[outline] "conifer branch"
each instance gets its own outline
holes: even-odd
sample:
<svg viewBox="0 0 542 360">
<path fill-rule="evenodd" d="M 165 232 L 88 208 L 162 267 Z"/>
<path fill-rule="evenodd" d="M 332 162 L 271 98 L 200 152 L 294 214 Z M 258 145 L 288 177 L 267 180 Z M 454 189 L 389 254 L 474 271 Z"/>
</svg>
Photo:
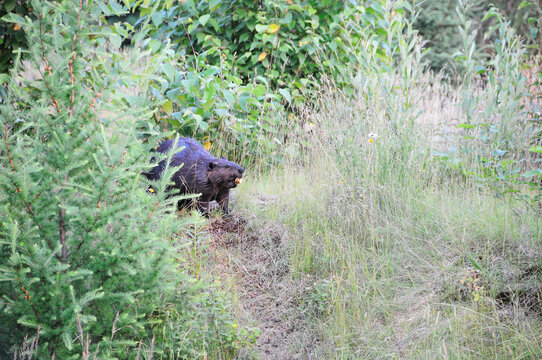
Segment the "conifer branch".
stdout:
<svg viewBox="0 0 542 360">
<path fill-rule="evenodd" d="M 45 238 L 48 245 L 51 250 L 55 249 L 54 248 L 49 238 L 43 234 L 43 230 L 41 224 L 36 221 L 35 215 L 33 211 L 30 203 L 29 203 L 23 198 L 21 190 L 19 189 L 13 179 L 9 178 L 16 190 L 20 195 L 22 200 L 24 203 L 26 208 L 30 215 L 31 215 L 32 219 L 38 228 L 41 233 L 42 237 Z M 57 257 L 58 259 L 58 254 Z"/>
<path fill-rule="evenodd" d="M 8 127 L 6 122 L 5 125 L 5 137 L 6 147 L 7 151 L 11 166 L 13 171 L 15 171 L 14 165 L 12 159 L 9 148 L 8 141 Z"/>
<path fill-rule="evenodd" d="M 17 266 L 14 267 L 16 273 L 19 284 L 21 288 L 21 289 L 25 295 L 25 299 L 29 302 L 33 310 L 35 316 L 38 323 L 42 323 L 41 322 L 39 315 L 35 306 L 31 299 L 31 298 L 28 292 L 25 288 L 20 277 L 20 275 Z"/>
<path fill-rule="evenodd" d="M 69 113 L 69 117 L 71 118 L 73 114 L 75 103 L 75 78 L 73 69 L 76 56 L 75 49 L 75 44 L 77 37 L 77 31 L 80 26 L 80 22 L 83 4 L 82 0 L 80 0 L 80 4 L 77 22 L 76 25 L 76 29 L 73 36 L 71 50 L 72 48 L 72 55 L 69 62 L 69 69 L 68 69 L 70 76 L 70 82 L 72 87 L 71 96 L 71 101 Z"/>
<path fill-rule="evenodd" d="M 103 191 L 113 171 L 116 167 L 117 166 L 116 164 L 111 167 L 110 171 L 106 177 L 100 189 L 99 197 L 97 201 L 97 208 L 100 209 L 100 204 L 103 193 Z M 91 226 L 89 226 L 86 230 L 85 235 L 89 233 L 92 230 L 98 219 L 99 214 L 99 210 L 97 210 L 95 216 L 94 221 Z M 75 250 L 72 258 L 75 258 L 85 241 L 84 237 L 78 244 L 76 249 Z M 122 166 L 125 160 L 125 156 L 127 152 L 127 151 L 126 147 L 123 152 L 123 154 L 119 166 Z"/>
<path fill-rule="evenodd" d="M 52 181 L 40 191 L 41 192 L 37 194 L 34 198 L 34 200 L 36 200 L 41 196 L 44 191 L 50 187 L 50 186 L 58 181 L 58 179 L 56 179 Z"/>
<path fill-rule="evenodd" d="M 24 203 L 27 210 L 32 217 L 32 218 L 40 231 L 41 233 L 42 229 L 42 228 L 40 224 L 35 220 L 34 212 L 33 211 L 30 203 L 26 201 L 22 195 L 22 191 L 17 185 L 13 179 L 9 178 L 13 185 L 17 193 L 19 193 Z M 14 171 L 15 171 L 15 169 L 10 152 L 7 137 L 8 136 L 7 123 L 5 125 L 5 137 L 6 147 L 11 166 Z M 47 243 L 50 248 L 51 249 L 55 249 L 54 248 L 48 237 L 45 237 Z M 43 191 L 34 198 L 36 199 L 40 196 Z M 56 182 L 56 180 L 52 182 Z"/>
<path fill-rule="evenodd" d="M 159 203 L 158 199 L 153 209 L 145 221 L 142 225 L 139 230 L 141 231 L 142 229 L 150 219 L 152 216 L 154 212 L 157 208 L 159 204 Z"/>
<path fill-rule="evenodd" d="M 13 179 L 9 178 L 12 183 L 13 184 L 16 191 L 18 193 L 21 195 L 21 199 L 22 199 L 30 215 L 34 216 L 34 213 L 31 207 L 30 203 L 27 202 L 22 196 L 22 192 Z M 41 226 L 40 229 L 41 231 Z"/>
<path fill-rule="evenodd" d="M 105 179 L 100 189 L 99 197 L 97 201 L 97 207 L 99 210 L 100 206 L 100 202 L 103 194 L 103 190 L 111 175 L 113 171 L 116 167 L 117 166 L 116 164 L 112 166 L 109 173 Z M 118 165 L 121 166 L 122 166 L 125 160 L 125 156 L 127 151 L 128 150 L 124 149 L 120 164 Z"/>
<path fill-rule="evenodd" d="M 39 19 L 40 33 L 40 39 L 42 47 L 42 51 L 43 59 L 46 65 L 45 70 L 49 72 L 49 75 L 51 75 L 51 69 L 48 63 L 45 53 L 45 49 L 43 41 L 42 20 L 42 15 L 40 14 L 38 18 Z M 53 105 L 60 115 L 62 111 L 56 100 L 46 79 L 44 74 L 42 73 L 40 68 L 40 70 L 39 71 L 46 86 L 51 99 Z"/>
<path fill-rule="evenodd" d="M 102 96 L 103 91 L 112 83 L 122 74 L 124 70 L 123 70 L 116 75 L 103 86 L 101 90 L 97 93 L 91 101 L 90 107 L 94 107 L 97 99 Z M 128 67 L 127 65 L 126 70 Z"/>
<path fill-rule="evenodd" d="M 66 264 L 67 259 L 68 255 L 68 251 L 66 243 L 66 236 L 65 215 L 65 209 L 63 208 L 59 208 L 59 232 L 60 242 L 62 247 L 61 252 L 61 259 L 60 259 L 63 264 Z"/>
<path fill-rule="evenodd" d="M 68 249 L 66 242 L 66 236 L 65 213 L 65 208 L 61 207 L 59 207 L 59 235 L 61 246 L 62 246 L 61 251 L 61 255 L 59 259 L 64 264 L 66 264 L 67 260 L 69 254 Z M 65 185 L 68 180 L 68 173 L 65 177 L 65 178 L 63 186 Z"/>
<path fill-rule="evenodd" d="M 22 191 L 17 185 L 13 179 L 9 178 L 13 185 L 17 193 L 19 193 L 24 203 L 27 210 L 32 217 L 34 221 L 38 227 L 39 230 L 42 231 L 41 225 L 35 221 L 34 213 L 32 209 L 31 204 L 25 200 L 22 194 Z M 8 135 L 7 122 L 5 125 L 5 137 L 6 147 L 11 166 L 13 171 L 15 171 L 14 163 L 13 162 L 9 148 L 8 141 Z M 47 242 L 48 244 L 51 249 L 53 249 L 53 247 L 48 238 L 46 236 Z"/>
</svg>

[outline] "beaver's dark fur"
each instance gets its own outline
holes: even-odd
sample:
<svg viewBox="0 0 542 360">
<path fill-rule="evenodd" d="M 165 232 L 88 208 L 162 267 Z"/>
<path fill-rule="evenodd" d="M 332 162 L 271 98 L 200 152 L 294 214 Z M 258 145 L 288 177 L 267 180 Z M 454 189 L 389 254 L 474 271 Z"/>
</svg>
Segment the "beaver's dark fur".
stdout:
<svg viewBox="0 0 542 360">
<path fill-rule="evenodd" d="M 215 158 L 202 146 L 191 138 L 180 138 L 176 144 L 176 148 L 183 148 L 171 158 L 170 166 L 175 167 L 183 166 L 171 177 L 174 184 L 167 189 L 171 191 L 175 189 L 180 191 L 175 195 L 188 193 L 201 194 L 197 201 L 198 206 L 204 213 L 209 213 L 209 204 L 213 199 L 217 201 L 224 213 L 228 213 L 229 192 L 231 188 L 235 188 L 245 169 L 235 163 L 224 159 Z M 150 180 L 159 180 L 166 164 L 166 160 L 162 160 L 154 168 L 143 174 Z M 167 140 L 155 150 L 160 153 L 167 153 L 172 147 L 174 140 Z M 190 204 L 190 200 L 182 200 L 177 204 L 181 208 Z"/>
</svg>

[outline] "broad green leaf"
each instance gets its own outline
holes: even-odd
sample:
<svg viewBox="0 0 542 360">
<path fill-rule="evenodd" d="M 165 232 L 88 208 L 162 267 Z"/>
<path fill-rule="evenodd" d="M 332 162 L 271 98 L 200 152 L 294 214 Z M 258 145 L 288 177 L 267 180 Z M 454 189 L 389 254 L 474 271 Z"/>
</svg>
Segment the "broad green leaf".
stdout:
<svg viewBox="0 0 542 360">
<path fill-rule="evenodd" d="M 255 28 L 258 33 L 262 33 L 266 31 L 268 29 L 268 25 L 259 24 L 255 26 Z"/>
<path fill-rule="evenodd" d="M 280 89 L 278 90 L 281 95 L 290 103 L 291 103 L 291 96 L 288 90 L 284 88 L 285 89 Z"/>
<path fill-rule="evenodd" d="M 210 0 L 209 3 L 209 9 L 212 11 L 220 4 L 221 0 Z"/>
<path fill-rule="evenodd" d="M 122 42 L 122 38 L 118 35 L 116 34 L 112 34 L 109 38 L 110 41 L 115 48 L 120 48 Z"/>
<path fill-rule="evenodd" d="M 264 96 L 267 91 L 266 87 L 264 85 L 260 84 L 254 88 L 253 94 L 257 97 L 261 97 Z"/>
<path fill-rule="evenodd" d="M 151 39 L 149 43 L 149 47 L 150 49 L 153 53 L 157 52 L 160 48 L 161 46 L 161 42 L 153 39 Z"/>
<path fill-rule="evenodd" d="M 160 12 L 155 12 L 151 17 L 152 21 L 155 26 L 160 26 L 160 24 L 162 24 L 164 18 L 164 14 L 161 10 Z"/>
<path fill-rule="evenodd" d="M 170 82 L 174 82 L 176 70 L 175 69 L 170 63 L 165 63 L 161 65 L 162 72 L 163 70 Z"/>
<path fill-rule="evenodd" d="M 199 21 L 202 26 L 205 26 L 209 20 L 210 18 L 210 14 L 206 14 L 199 17 Z"/>
<path fill-rule="evenodd" d="M 173 111 L 173 105 L 171 101 L 166 101 L 162 106 L 166 114 L 171 114 Z"/>
<path fill-rule="evenodd" d="M 532 6 L 533 4 L 529 1 L 524 1 L 518 6 L 518 10 L 519 10 L 525 7 Z"/>
<path fill-rule="evenodd" d="M 5 12 L 10 12 L 15 8 L 16 4 L 15 0 L 6 0 L 4 4 L 4 9 L 7 11 Z"/>
<path fill-rule="evenodd" d="M 220 28 L 218 23 L 214 18 L 210 18 L 209 20 L 209 24 L 213 27 L 216 32 L 220 32 Z M 218 39 L 214 39 L 215 41 L 219 41 Z"/>
<path fill-rule="evenodd" d="M 224 90 L 223 93 L 226 100 L 230 105 L 233 105 L 235 102 L 235 98 L 231 91 L 227 90 Z"/>
<path fill-rule="evenodd" d="M 534 146 L 530 148 L 529 147 L 529 151 L 537 153 L 542 153 L 542 146 Z"/>
</svg>

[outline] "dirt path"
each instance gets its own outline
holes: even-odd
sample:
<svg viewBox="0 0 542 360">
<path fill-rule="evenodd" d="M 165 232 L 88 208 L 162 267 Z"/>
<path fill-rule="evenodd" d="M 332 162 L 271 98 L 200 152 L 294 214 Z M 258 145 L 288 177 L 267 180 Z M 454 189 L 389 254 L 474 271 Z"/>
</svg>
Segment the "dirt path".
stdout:
<svg viewBox="0 0 542 360">
<path fill-rule="evenodd" d="M 238 296 L 239 315 L 248 325 L 260 328 L 261 332 L 254 349 L 240 353 L 238 359 L 308 359 L 315 358 L 313 352 L 317 347 L 319 341 L 304 313 L 300 302 L 310 279 L 292 279 L 289 267 L 289 256 L 286 250 L 287 233 L 275 225 L 258 229 L 250 229 L 250 222 L 238 215 L 227 220 L 215 219 L 210 222 L 208 230 L 211 235 L 211 254 L 214 273 L 227 283 L 231 283 L 232 289 Z"/>
</svg>

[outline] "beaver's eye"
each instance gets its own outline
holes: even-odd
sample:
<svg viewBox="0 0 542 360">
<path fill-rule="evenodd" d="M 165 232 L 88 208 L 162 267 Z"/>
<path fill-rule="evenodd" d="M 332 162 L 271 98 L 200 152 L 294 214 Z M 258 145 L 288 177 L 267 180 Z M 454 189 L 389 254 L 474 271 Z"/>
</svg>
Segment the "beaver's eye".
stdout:
<svg viewBox="0 0 542 360">
<path fill-rule="evenodd" d="M 225 168 L 230 168 L 230 166 L 229 165 L 225 165 Z"/>
</svg>

